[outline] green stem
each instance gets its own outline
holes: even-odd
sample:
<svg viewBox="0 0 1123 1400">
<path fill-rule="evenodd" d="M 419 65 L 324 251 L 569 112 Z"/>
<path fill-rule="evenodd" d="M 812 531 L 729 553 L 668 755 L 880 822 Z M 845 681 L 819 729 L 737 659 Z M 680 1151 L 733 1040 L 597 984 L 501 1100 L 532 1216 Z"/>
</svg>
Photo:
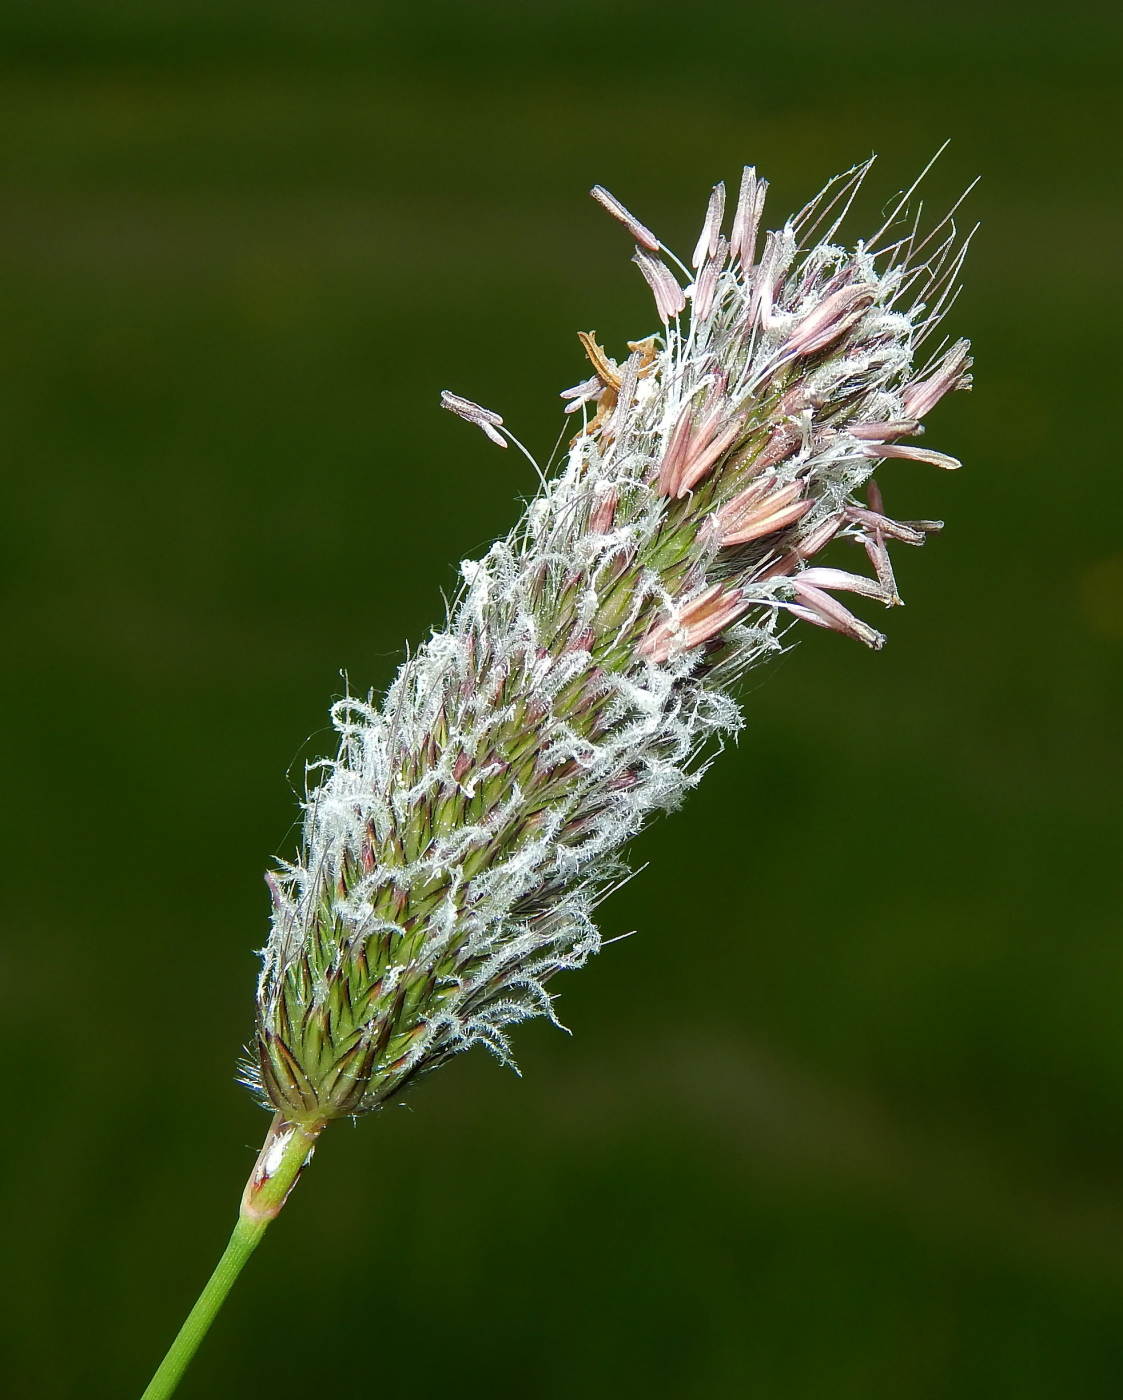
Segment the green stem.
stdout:
<svg viewBox="0 0 1123 1400">
<path fill-rule="evenodd" d="M 287 1123 L 279 1113 L 274 1119 L 243 1195 L 239 1218 L 224 1253 L 140 1400 L 165 1400 L 172 1395 L 231 1288 L 270 1223 L 280 1211 L 311 1154 L 315 1141 L 325 1124 L 297 1125 Z"/>
<path fill-rule="evenodd" d="M 186 1368 L 211 1324 L 233 1283 L 263 1234 L 267 1222 L 252 1224 L 240 1218 L 219 1263 L 187 1317 L 177 1336 L 143 1395 L 143 1400 L 163 1400 L 174 1392 Z"/>
</svg>

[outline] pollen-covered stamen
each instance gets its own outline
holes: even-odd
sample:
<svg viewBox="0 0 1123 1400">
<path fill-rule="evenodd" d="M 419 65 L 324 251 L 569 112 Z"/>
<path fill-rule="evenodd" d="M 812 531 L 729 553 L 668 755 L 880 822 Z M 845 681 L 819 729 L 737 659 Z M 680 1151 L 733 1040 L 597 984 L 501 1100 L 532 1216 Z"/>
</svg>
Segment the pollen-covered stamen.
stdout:
<svg viewBox="0 0 1123 1400">
<path fill-rule="evenodd" d="M 588 402 L 598 397 L 603 391 L 605 387 L 599 376 L 593 375 L 588 379 L 571 388 L 561 392 L 558 396 L 565 400 L 569 400 L 564 410 L 567 415 L 576 412 Z"/>
<path fill-rule="evenodd" d="M 812 558 L 819 553 L 835 538 L 845 522 L 847 516 L 841 513 L 833 515 L 822 521 L 796 542 L 795 553 L 803 560 Z"/>
<path fill-rule="evenodd" d="M 865 456 L 873 458 L 895 458 L 913 460 L 947 470 L 958 470 L 962 464 L 958 459 L 948 454 L 925 448 L 904 444 L 880 443 L 870 443 L 862 449 Z"/>
<path fill-rule="evenodd" d="M 813 392 L 806 377 L 799 380 L 786 391 L 776 405 L 776 416 L 781 419 L 811 409 L 821 408 L 826 401 L 821 395 Z"/>
<path fill-rule="evenodd" d="M 708 474 L 723 455 L 735 444 L 745 425 L 745 414 L 739 414 L 714 438 L 711 429 L 706 435 L 705 441 L 701 432 L 687 446 L 677 480 L 676 497 L 683 498 Z"/>
<path fill-rule="evenodd" d="M 755 515 L 746 520 L 744 524 L 735 530 L 723 535 L 721 542 L 723 547 L 742 545 L 789 527 L 797 522 L 812 509 L 813 502 L 808 501 L 797 501 L 768 515 Z"/>
<path fill-rule="evenodd" d="M 863 533 L 860 538 L 880 584 L 884 592 L 887 604 L 892 603 L 900 605 L 902 601 L 898 592 L 892 562 L 885 541 L 884 533 L 878 529 L 870 533 Z"/>
<path fill-rule="evenodd" d="M 591 534 L 607 534 L 612 528 L 618 497 L 615 488 L 608 487 L 599 490 L 589 514 L 588 529 Z"/>
<path fill-rule="evenodd" d="M 722 411 L 720 403 L 715 407 L 710 407 L 695 429 L 691 432 L 694 416 L 689 401 L 681 413 L 660 469 L 659 486 L 661 494 L 680 497 L 685 494 L 684 481 L 687 471 L 692 469 L 696 460 L 710 445 L 721 421 Z"/>
<path fill-rule="evenodd" d="M 672 496 L 677 493 L 682 461 L 689 442 L 694 410 L 689 400 L 683 405 L 671 434 L 658 470 L 656 488 L 661 496 Z"/>
<path fill-rule="evenodd" d="M 504 423 L 500 415 L 473 402 L 444 390 L 440 397 L 441 406 L 482 429 L 487 436 L 498 446 L 506 448 L 508 444 L 504 437 L 495 430 Z"/>
<path fill-rule="evenodd" d="M 785 358 L 809 355 L 824 348 L 834 342 L 859 321 L 869 307 L 876 299 L 876 291 L 872 288 L 851 286 L 842 288 L 828 296 L 798 323 L 787 340 L 780 348 L 780 355 Z"/>
<path fill-rule="evenodd" d="M 835 539 L 848 520 L 846 514 L 839 513 L 828 517 L 810 530 L 779 558 L 765 564 L 753 574 L 755 582 L 793 574 Z"/>
<path fill-rule="evenodd" d="M 745 612 L 751 604 L 738 588 L 727 590 L 721 584 L 713 586 L 680 609 L 674 618 L 655 624 L 639 646 L 640 655 L 649 655 L 654 662 L 661 663 L 703 644 L 715 637 Z"/>
<path fill-rule="evenodd" d="M 900 602 L 894 591 L 889 595 L 880 580 L 829 567 L 813 566 L 805 569 L 797 575 L 798 582 L 804 587 L 809 585 L 821 589 L 853 592 L 878 599 L 888 605 Z"/>
<path fill-rule="evenodd" d="M 909 420 L 894 420 L 883 422 L 854 424 L 846 429 L 852 436 L 863 441 L 883 442 L 901 436 L 913 436 L 924 430 L 917 420 Z"/>
<path fill-rule="evenodd" d="M 870 508 L 868 512 L 874 523 L 872 529 L 861 531 L 858 536 L 875 571 L 877 578 L 885 593 L 887 602 L 901 603 L 901 599 L 897 590 L 895 577 L 885 540 L 885 533 L 876 522 L 884 518 L 884 506 L 880 490 L 876 482 L 871 478 L 867 485 L 867 497 Z M 924 536 L 919 535 L 919 542 L 923 544 Z"/>
<path fill-rule="evenodd" d="M 707 261 L 696 280 L 692 297 L 692 313 L 698 320 L 705 321 L 712 311 L 717 290 L 719 277 L 728 257 L 729 246 L 723 234 L 719 235 L 712 255 Z"/>
<path fill-rule="evenodd" d="M 719 536 L 725 531 L 736 527 L 755 509 L 764 497 L 778 489 L 775 476 L 763 477 L 753 481 L 717 510 L 711 518 L 711 528 Z"/>
<path fill-rule="evenodd" d="M 806 483 L 796 481 L 782 487 L 770 489 L 768 483 L 754 483 L 717 512 L 713 518 L 713 527 L 722 548 L 746 544 L 794 524 L 812 508 L 813 502 L 802 498 Z"/>
<path fill-rule="evenodd" d="M 658 239 L 650 230 L 631 214 L 619 200 L 603 187 L 598 184 L 593 186 L 589 192 L 607 211 L 625 227 L 636 241 L 644 247 L 653 252 L 659 251 L 661 245 Z"/>
<path fill-rule="evenodd" d="M 664 263 L 637 247 L 632 261 L 636 263 L 652 291 L 660 318 L 666 325 L 685 309 L 686 301 L 682 287 Z"/>
<path fill-rule="evenodd" d="M 777 287 L 789 265 L 794 251 L 795 241 L 791 229 L 786 227 L 780 231 L 770 231 L 766 234 L 764 251 L 758 268 L 753 272 L 752 285 L 744 328 L 749 335 L 758 327 L 765 331 L 772 330 L 778 320 L 774 315 Z"/>
<path fill-rule="evenodd" d="M 921 545 L 925 542 L 927 533 L 936 533 L 941 527 L 941 522 L 930 521 L 918 522 L 899 522 L 883 515 L 860 507 L 846 507 L 846 519 L 860 525 L 872 532 L 875 531 L 889 538 L 913 545 Z"/>
<path fill-rule="evenodd" d="M 719 182 L 712 190 L 702 231 L 692 256 L 692 266 L 697 270 L 708 258 L 712 258 L 716 250 L 725 208 L 725 187 L 723 182 Z"/>
<path fill-rule="evenodd" d="M 755 167 L 746 166 L 743 171 L 730 239 L 731 252 L 739 261 L 746 274 L 753 266 L 758 230 L 769 182 L 757 178 Z"/>
<path fill-rule="evenodd" d="M 284 909 L 284 897 L 274 873 L 270 871 L 264 876 L 270 895 L 271 902 L 275 913 L 281 913 Z"/>
<path fill-rule="evenodd" d="M 922 419 L 947 392 L 962 389 L 970 389 L 971 380 L 968 371 L 972 363 L 969 353 L 969 342 L 961 340 L 956 342 L 944 356 L 934 374 L 924 380 L 915 380 L 903 389 L 901 397 L 905 413 L 911 418 Z"/>
<path fill-rule="evenodd" d="M 754 469 L 758 472 L 762 472 L 784 460 L 803 442 L 803 429 L 797 424 L 786 421 L 775 428 L 764 447 L 754 461 Z"/>
<path fill-rule="evenodd" d="M 884 635 L 857 617 L 844 606 L 821 589 L 804 581 L 798 576 L 790 581 L 797 602 L 780 604 L 794 614 L 817 625 L 853 638 L 876 650 L 882 647 L 886 639 Z"/>
</svg>

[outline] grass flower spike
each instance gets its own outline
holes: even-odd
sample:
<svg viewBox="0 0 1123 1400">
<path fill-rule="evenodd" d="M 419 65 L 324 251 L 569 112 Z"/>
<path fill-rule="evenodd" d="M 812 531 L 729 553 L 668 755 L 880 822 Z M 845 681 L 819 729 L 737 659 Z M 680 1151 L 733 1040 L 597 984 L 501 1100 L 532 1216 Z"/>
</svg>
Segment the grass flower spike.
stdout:
<svg viewBox="0 0 1123 1400">
<path fill-rule="evenodd" d="M 922 544 L 940 522 L 894 520 L 870 476 L 884 458 L 954 469 L 956 459 L 915 445 L 924 417 L 946 392 L 969 385 L 966 341 L 921 355 L 954 295 L 965 247 L 950 217 L 922 241 L 915 227 L 893 236 L 906 196 L 876 237 L 848 251 L 834 239 L 869 164 L 835 179 L 800 214 L 760 238 L 767 184 L 746 168 L 727 234 L 725 188 L 716 186 L 688 269 L 607 190 L 591 193 L 636 241 L 634 260 L 652 292 L 659 328 L 615 360 L 591 332 L 580 335 L 593 374 L 561 396 L 580 425 L 561 471 L 546 482 L 513 532 L 460 570 L 464 581 L 445 624 L 404 664 L 382 703 L 348 697 L 332 708 L 339 752 L 312 770 L 300 855 L 268 876 L 274 912 L 258 989 L 255 1049 L 245 1077 L 275 1115 L 226 1257 L 149 1390 L 148 1400 L 170 1394 L 234 1275 L 284 1200 L 326 1123 L 374 1109 L 453 1056 L 477 1043 L 511 1063 L 510 1027 L 531 1016 L 556 1017 L 549 981 L 599 950 L 595 906 L 627 873 L 621 850 L 655 813 L 676 807 L 741 718 L 733 693 L 744 672 L 779 651 L 798 620 L 880 647 L 885 637 L 837 596 L 899 604 L 888 543 Z M 513 439 L 499 415 L 446 391 L 441 402 L 504 447 Z M 860 572 L 817 561 L 836 540 L 856 546 Z"/>
</svg>

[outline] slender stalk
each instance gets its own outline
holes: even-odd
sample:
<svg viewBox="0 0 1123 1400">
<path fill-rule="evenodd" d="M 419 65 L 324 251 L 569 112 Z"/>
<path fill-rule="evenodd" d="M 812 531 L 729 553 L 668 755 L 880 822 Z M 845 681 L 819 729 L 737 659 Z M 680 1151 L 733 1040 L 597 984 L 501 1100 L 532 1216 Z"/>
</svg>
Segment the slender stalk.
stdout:
<svg viewBox="0 0 1123 1400">
<path fill-rule="evenodd" d="M 165 1400 L 173 1394 L 238 1275 L 255 1249 L 271 1220 L 279 1213 L 312 1152 L 315 1141 L 325 1124 L 293 1125 L 276 1114 L 244 1191 L 238 1220 L 225 1251 L 140 1400 Z"/>
<path fill-rule="evenodd" d="M 220 1260 L 143 1395 L 143 1400 L 163 1400 L 174 1392 L 185 1370 L 211 1324 L 234 1281 L 258 1243 L 267 1225 L 265 1221 L 255 1224 L 240 1218 Z"/>
</svg>

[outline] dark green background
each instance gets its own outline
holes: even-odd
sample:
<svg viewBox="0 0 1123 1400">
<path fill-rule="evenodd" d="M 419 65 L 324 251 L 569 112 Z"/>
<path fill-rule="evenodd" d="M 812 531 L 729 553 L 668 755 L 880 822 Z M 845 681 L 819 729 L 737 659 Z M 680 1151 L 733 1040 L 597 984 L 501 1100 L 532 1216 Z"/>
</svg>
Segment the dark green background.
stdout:
<svg viewBox="0 0 1123 1400">
<path fill-rule="evenodd" d="M 233 1081 L 268 910 L 260 872 L 291 845 L 302 760 L 325 750 L 329 698 L 389 681 L 404 644 L 438 619 L 458 562 L 507 529 L 534 480 L 525 462 L 436 408 L 444 386 L 493 406 L 542 455 L 561 429 L 557 392 L 584 374 L 575 331 L 595 326 L 613 349 L 654 324 L 627 238 L 584 194 L 599 179 L 688 252 L 711 184 L 752 159 L 773 182 L 774 221 L 873 148 L 882 152 L 853 233 L 951 136 L 926 196 L 935 210 L 981 173 L 968 215 L 984 222 L 949 329 L 975 338 L 978 389 L 939 408 L 927 439 L 968 464 L 952 477 L 902 462 L 881 475 L 893 513 L 947 517 L 946 536 L 897 557 L 907 609 L 889 616 L 882 655 L 817 631 L 746 690 L 747 730 L 683 810 L 637 843 L 648 869 L 602 910 L 606 935 L 640 930 L 559 988 L 572 1040 L 537 1024 L 517 1034 L 523 1081 L 474 1051 L 376 1119 L 335 1127 L 189 1374 L 182 1395 L 815 1400 L 1106 1399 L 1123 1393 L 1123 943 L 1119 826 L 1123 491 L 1116 428 L 1121 326 L 1117 7 L 1073 4 L 591 4 L 571 0 L 63 5 L 25 0 L 0 10 L 0 704 L 3 783 L 0 1008 L 5 1115 L 0 1369 L 18 1400 L 135 1398 L 220 1250 L 266 1120 Z"/>
</svg>

